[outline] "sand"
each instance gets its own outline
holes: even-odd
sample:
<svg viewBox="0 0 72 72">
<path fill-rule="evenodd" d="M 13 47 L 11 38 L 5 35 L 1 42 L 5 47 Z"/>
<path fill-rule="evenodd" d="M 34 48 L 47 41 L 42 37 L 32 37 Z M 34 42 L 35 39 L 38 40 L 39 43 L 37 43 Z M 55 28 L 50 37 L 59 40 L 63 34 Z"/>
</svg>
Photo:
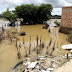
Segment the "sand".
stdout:
<svg viewBox="0 0 72 72">
<path fill-rule="evenodd" d="M 72 59 L 66 63 L 61 67 L 59 67 L 59 68 L 54 70 L 54 72 L 72 72 Z"/>
</svg>

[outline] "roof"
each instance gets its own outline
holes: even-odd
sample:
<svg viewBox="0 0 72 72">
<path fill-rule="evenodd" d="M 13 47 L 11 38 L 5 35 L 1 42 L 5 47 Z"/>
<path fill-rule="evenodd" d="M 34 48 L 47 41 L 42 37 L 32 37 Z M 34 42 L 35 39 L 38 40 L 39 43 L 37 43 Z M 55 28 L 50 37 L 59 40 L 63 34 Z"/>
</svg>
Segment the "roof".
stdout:
<svg viewBox="0 0 72 72">
<path fill-rule="evenodd" d="M 66 45 L 62 45 L 62 49 L 72 49 L 72 44 L 68 44 Z"/>
<path fill-rule="evenodd" d="M 34 68 L 37 63 L 38 62 L 33 62 L 26 68 Z"/>
<path fill-rule="evenodd" d="M 64 8 L 72 8 L 72 6 L 63 6 L 65 7 L 61 7 Z"/>
</svg>

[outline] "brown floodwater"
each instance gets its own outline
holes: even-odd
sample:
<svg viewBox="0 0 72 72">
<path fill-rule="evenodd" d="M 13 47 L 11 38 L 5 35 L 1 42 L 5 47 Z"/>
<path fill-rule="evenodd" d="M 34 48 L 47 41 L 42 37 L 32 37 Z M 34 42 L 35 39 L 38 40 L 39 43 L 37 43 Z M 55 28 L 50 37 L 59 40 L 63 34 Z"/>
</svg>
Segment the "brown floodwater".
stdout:
<svg viewBox="0 0 72 72">
<path fill-rule="evenodd" d="M 51 36 L 47 29 L 43 29 L 42 27 L 44 26 L 37 24 L 39 25 L 29 25 L 23 26 L 17 27 L 19 28 L 15 27 L 11 27 L 9 31 L 10 31 L 11 34 L 11 31 L 16 31 L 16 28 L 18 33 L 19 32 L 24 31 L 26 32 L 26 35 L 24 36 L 21 36 L 17 34 L 15 36 L 19 38 L 18 44 L 21 43 L 21 47 L 20 52 L 23 60 L 23 58 L 26 58 L 24 56 L 26 52 L 25 51 L 23 44 L 22 46 L 23 38 L 24 37 L 24 41 L 27 43 L 25 45 L 27 48 L 28 51 L 28 48 L 30 40 L 30 35 L 31 37 L 32 47 L 32 49 L 35 43 L 36 45 L 36 37 L 38 34 L 39 40 L 41 36 L 42 38 L 42 42 L 46 43 L 45 44 L 46 47 L 49 43 L 51 37 L 49 36 Z M 15 44 L 16 43 L 11 43 L 10 40 L 6 40 L 1 43 L 0 44 L 0 72 L 7 72 L 11 70 L 15 65 L 17 63 L 22 59 L 18 59 L 17 56 L 17 50 Z M 57 35 L 59 35 L 57 39 L 58 41 L 58 49 L 56 48 L 54 52 L 52 53 L 57 56 L 58 55 L 64 55 L 68 53 L 68 51 L 61 49 L 61 45 L 66 44 L 68 44 L 67 40 L 66 42 L 66 37 L 68 37 L 64 34 L 60 33 Z M 33 57 L 37 55 L 35 54 L 37 53 L 33 52 L 31 53 L 31 57 Z M 43 55 L 45 55 L 46 51 L 46 49 L 47 48 L 43 49 L 42 54 Z M 56 28 L 54 29 L 56 30 L 60 29 L 58 28 L 60 27 Z M 61 52 L 56 51 L 58 50 L 61 51 Z M 53 41 L 54 42 L 55 42 L 54 38 Z M 51 48 L 50 46 L 49 49 Z"/>
</svg>

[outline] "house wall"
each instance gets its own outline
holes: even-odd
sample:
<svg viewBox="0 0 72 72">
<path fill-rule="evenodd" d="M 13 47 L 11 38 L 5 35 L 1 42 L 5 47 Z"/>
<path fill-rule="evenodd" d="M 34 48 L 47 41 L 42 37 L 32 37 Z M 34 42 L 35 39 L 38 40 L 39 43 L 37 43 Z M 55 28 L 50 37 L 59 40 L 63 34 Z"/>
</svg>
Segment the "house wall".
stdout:
<svg viewBox="0 0 72 72">
<path fill-rule="evenodd" d="M 62 7 L 62 11 L 61 22 L 61 26 L 65 27 L 72 28 L 72 6 L 70 7 Z"/>
</svg>

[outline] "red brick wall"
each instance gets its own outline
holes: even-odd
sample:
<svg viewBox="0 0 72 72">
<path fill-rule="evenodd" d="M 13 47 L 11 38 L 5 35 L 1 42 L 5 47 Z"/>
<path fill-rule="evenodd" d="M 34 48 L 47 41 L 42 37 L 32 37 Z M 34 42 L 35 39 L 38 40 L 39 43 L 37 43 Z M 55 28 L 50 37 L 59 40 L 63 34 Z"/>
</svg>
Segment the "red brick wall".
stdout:
<svg viewBox="0 0 72 72">
<path fill-rule="evenodd" d="M 62 7 L 62 11 L 61 22 L 61 26 L 66 27 L 70 27 L 71 29 L 72 25 L 72 6 L 70 7 Z"/>
</svg>

